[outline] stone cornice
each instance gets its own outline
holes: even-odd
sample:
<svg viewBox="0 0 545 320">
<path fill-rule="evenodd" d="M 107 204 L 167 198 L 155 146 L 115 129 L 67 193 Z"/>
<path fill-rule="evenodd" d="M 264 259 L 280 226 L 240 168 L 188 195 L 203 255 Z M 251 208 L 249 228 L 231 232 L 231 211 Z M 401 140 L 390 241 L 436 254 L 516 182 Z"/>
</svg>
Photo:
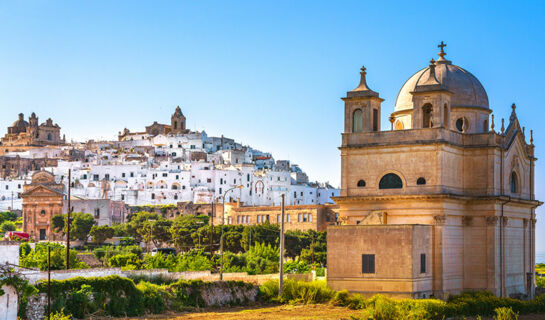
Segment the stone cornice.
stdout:
<svg viewBox="0 0 545 320">
<path fill-rule="evenodd" d="M 504 196 L 466 196 L 447 193 L 442 193 L 438 194 L 422 194 L 412 195 L 400 194 L 394 195 L 360 196 L 347 196 L 331 197 L 337 204 L 341 204 L 353 202 L 381 201 L 404 200 L 432 200 L 449 199 L 465 201 L 475 201 L 500 202 L 504 202 L 507 200 L 512 203 L 525 204 L 523 205 L 541 206 L 543 202 L 536 200 L 531 200 L 521 199 Z"/>
</svg>

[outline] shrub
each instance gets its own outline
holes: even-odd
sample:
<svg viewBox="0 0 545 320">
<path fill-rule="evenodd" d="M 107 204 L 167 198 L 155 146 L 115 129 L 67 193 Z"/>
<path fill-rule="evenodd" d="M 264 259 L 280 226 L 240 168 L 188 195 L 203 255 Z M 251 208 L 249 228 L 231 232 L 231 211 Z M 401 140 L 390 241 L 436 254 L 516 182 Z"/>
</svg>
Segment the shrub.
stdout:
<svg viewBox="0 0 545 320">
<path fill-rule="evenodd" d="M 64 280 L 51 280 L 52 312 L 59 312 L 62 310 L 79 318 L 83 313 L 87 314 L 99 311 L 112 316 L 135 316 L 143 314 L 144 309 L 143 298 L 143 293 L 137 288 L 132 280 L 115 276 L 110 276 L 106 277 L 92 277 L 86 278 L 80 277 Z M 37 283 L 37 287 L 40 293 L 47 293 L 47 281 L 43 280 Z"/>
<path fill-rule="evenodd" d="M 143 293 L 143 304 L 149 312 L 157 314 L 162 313 L 166 310 L 169 293 L 161 286 L 147 282 L 140 282 L 136 287 Z"/>
<path fill-rule="evenodd" d="M 127 253 L 125 254 L 119 254 L 111 257 L 108 261 L 108 265 L 111 267 L 120 267 L 129 270 L 141 269 L 143 262 L 136 254 L 132 253 Z"/>
<path fill-rule="evenodd" d="M 308 304 L 329 302 L 334 297 L 335 293 L 334 291 L 328 288 L 325 281 L 304 282 L 287 279 L 285 279 L 282 294 L 279 298 L 278 295 L 278 288 L 279 284 L 277 280 L 273 281 L 273 280 L 268 281 L 260 287 L 260 295 L 263 300 L 272 302 L 291 303 L 299 303 Z"/>
<path fill-rule="evenodd" d="M 496 314 L 495 319 L 498 320 L 517 320 L 518 318 L 518 314 L 511 309 L 513 308 L 507 307 L 503 307 L 499 308 L 496 308 L 495 311 Z"/>
<path fill-rule="evenodd" d="M 72 316 L 70 315 L 65 315 L 63 310 L 60 311 L 56 312 L 55 312 L 50 315 L 49 319 L 52 320 L 71 320 L 72 318 Z"/>
<path fill-rule="evenodd" d="M 16 229 L 16 225 L 14 222 L 10 221 L 5 221 L 0 224 L 0 229 L 2 232 L 15 231 Z"/>
</svg>

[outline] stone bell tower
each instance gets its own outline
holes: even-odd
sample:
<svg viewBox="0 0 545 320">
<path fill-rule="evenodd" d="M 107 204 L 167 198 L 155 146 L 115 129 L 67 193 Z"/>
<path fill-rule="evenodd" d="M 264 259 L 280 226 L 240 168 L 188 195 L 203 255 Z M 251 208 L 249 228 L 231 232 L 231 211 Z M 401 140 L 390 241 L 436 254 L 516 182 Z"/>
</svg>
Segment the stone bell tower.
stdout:
<svg viewBox="0 0 545 320">
<path fill-rule="evenodd" d="M 360 72 L 361 78 L 358 87 L 348 92 L 346 97 L 342 98 L 345 103 L 345 134 L 354 133 L 380 131 L 380 126 L 381 104 L 384 100 L 380 98 L 378 93 L 369 88 L 366 82 L 366 68 L 362 67 Z"/>
<path fill-rule="evenodd" d="M 177 106 L 174 113 L 171 118 L 171 133 L 176 134 L 181 133 L 185 133 L 187 132 L 186 127 L 186 119 L 182 112 L 180 107 L 178 106 Z"/>
</svg>

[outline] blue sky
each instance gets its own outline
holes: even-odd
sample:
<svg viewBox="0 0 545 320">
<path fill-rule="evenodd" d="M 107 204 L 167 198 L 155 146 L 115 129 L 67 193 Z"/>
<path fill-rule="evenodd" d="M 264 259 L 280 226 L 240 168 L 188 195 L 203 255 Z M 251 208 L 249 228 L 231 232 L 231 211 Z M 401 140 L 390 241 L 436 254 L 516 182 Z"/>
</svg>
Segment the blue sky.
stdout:
<svg viewBox="0 0 545 320">
<path fill-rule="evenodd" d="M 339 98 L 358 84 L 360 65 L 367 66 L 369 85 L 385 99 L 382 108 L 383 127 L 388 128 L 387 116 L 392 112 L 396 96 L 404 81 L 436 56 L 438 42 L 445 40 L 448 59 L 470 71 L 479 78 L 486 90 L 499 127 L 501 117 L 509 118 L 511 102 L 517 103 L 519 120 L 528 130 L 533 129 L 538 159 L 545 151 L 545 130 L 539 127 L 544 118 L 545 84 L 545 1 L 508 2 L 447 1 L 417 2 L 265 1 L 0 1 L 0 128 L 5 128 L 15 120 L 19 111 L 29 115 L 34 110 L 42 120 L 50 117 L 61 126 L 68 139 L 112 138 L 125 127 L 136 131 L 153 121 L 168 122 L 176 104 L 181 106 L 191 129 L 205 130 L 211 135 L 225 135 L 274 154 L 277 159 L 289 159 L 303 167 L 312 179 L 340 184 L 339 144 L 343 123 L 343 103 Z M 545 159 L 536 162 L 536 191 L 538 199 L 545 200 L 544 169 Z M 545 223 L 538 221 L 537 250 L 545 250 Z"/>
</svg>

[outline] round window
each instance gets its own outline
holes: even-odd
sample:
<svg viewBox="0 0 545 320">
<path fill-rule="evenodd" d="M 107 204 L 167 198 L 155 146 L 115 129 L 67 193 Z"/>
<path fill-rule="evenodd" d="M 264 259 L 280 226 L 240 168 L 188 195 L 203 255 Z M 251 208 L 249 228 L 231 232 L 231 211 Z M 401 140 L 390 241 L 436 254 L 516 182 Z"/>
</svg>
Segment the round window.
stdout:
<svg viewBox="0 0 545 320">
<path fill-rule="evenodd" d="M 462 117 L 457 119 L 455 124 L 456 128 L 459 132 L 466 132 L 468 124 L 467 120 L 466 119 Z"/>
</svg>

